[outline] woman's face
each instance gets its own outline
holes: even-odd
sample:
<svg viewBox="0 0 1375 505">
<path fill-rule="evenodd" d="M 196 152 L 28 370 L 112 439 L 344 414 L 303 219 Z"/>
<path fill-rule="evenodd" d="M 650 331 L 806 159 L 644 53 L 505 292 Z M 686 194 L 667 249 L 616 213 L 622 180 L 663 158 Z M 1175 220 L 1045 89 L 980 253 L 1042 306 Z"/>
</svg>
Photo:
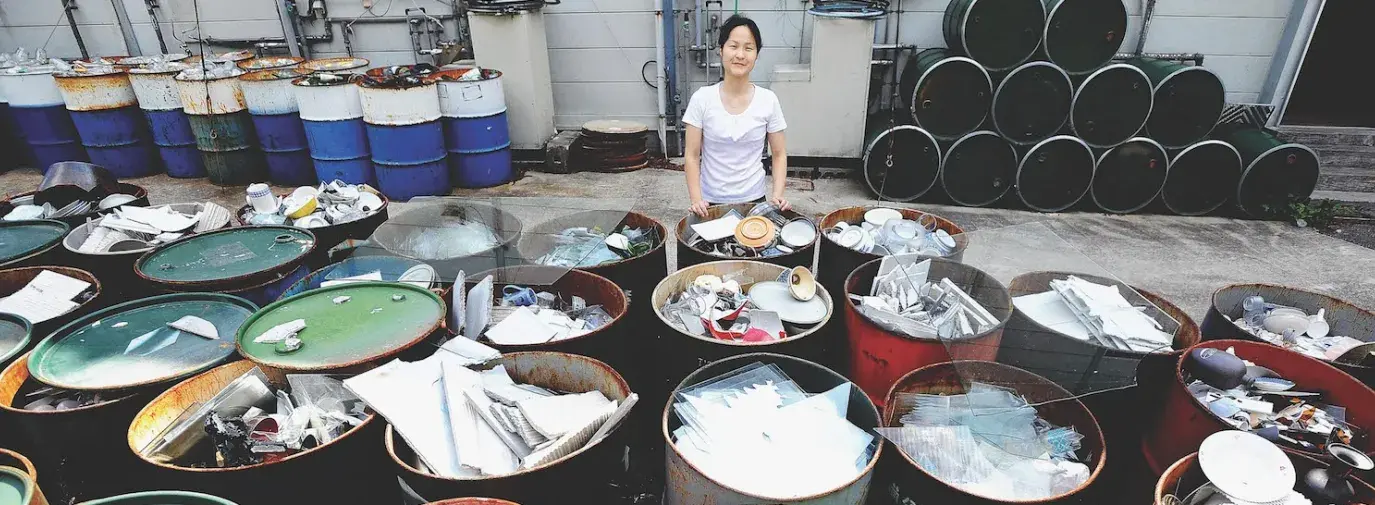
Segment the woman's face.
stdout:
<svg viewBox="0 0 1375 505">
<path fill-rule="evenodd" d="M 737 26 L 729 34 L 729 38 L 721 48 L 721 53 L 723 72 L 735 77 L 748 77 L 754 68 L 758 53 L 758 48 L 754 38 L 748 27 L 744 26 Z"/>
</svg>

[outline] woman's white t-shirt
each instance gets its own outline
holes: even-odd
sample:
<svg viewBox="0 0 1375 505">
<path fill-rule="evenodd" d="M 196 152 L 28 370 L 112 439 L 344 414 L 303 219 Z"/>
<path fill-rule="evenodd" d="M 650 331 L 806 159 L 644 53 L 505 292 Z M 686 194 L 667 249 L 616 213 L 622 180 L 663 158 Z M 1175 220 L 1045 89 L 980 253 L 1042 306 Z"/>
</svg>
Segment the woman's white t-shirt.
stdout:
<svg viewBox="0 0 1375 505">
<path fill-rule="evenodd" d="M 767 186 L 762 160 L 767 134 L 786 130 L 786 124 L 780 104 L 775 94 L 769 90 L 756 85 L 750 104 L 742 114 L 732 115 L 726 111 L 721 95 L 721 83 L 700 88 L 692 96 L 683 120 L 687 124 L 700 128 L 704 133 L 701 150 L 700 181 L 704 201 L 721 204 L 746 202 L 765 197 Z"/>
</svg>

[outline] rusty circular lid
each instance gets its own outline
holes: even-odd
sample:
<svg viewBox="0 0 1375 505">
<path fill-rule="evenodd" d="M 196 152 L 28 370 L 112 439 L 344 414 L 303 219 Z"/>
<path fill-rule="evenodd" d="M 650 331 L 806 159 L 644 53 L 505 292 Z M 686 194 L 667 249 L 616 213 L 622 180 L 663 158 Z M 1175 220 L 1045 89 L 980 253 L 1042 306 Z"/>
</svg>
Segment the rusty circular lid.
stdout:
<svg viewBox="0 0 1375 505">
<path fill-rule="evenodd" d="M 324 71 L 335 71 L 352 70 L 369 67 L 370 61 L 364 58 L 346 57 L 338 57 L 336 58 L 312 59 L 301 64 L 302 68 L 315 72 Z"/>
<path fill-rule="evenodd" d="M 168 54 L 144 56 L 131 56 L 118 59 L 117 63 L 121 65 L 135 66 L 140 65 L 145 65 L 153 63 L 158 60 L 169 62 L 178 62 L 186 60 L 192 56 L 188 53 L 177 53 L 175 54 Z"/>
<path fill-rule="evenodd" d="M 113 390 L 174 381 L 212 368 L 234 355 L 235 347 L 231 339 L 258 307 L 251 302 L 235 296 L 213 293 L 185 293 L 156 296 L 128 302 L 104 309 L 76 320 L 56 330 L 35 347 L 29 358 L 28 367 L 35 380 L 59 388 L 79 390 Z"/>
<path fill-rule="evenodd" d="M 296 67 L 286 67 L 284 68 L 272 68 L 264 70 L 256 70 L 240 76 L 240 79 L 246 81 L 271 81 L 289 79 L 295 79 L 311 75 L 312 71 Z"/>
<path fill-rule="evenodd" d="M 219 230 L 186 237 L 166 244 L 143 255 L 134 264 L 135 273 L 155 284 L 178 286 L 184 288 L 211 288 L 231 283 L 250 286 L 256 281 L 265 280 L 274 273 L 288 270 L 302 263 L 315 248 L 315 235 L 308 230 L 284 226 L 246 226 Z"/>
<path fill-rule="evenodd" d="M 582 126 L 583 130 L 596 133 L 609 134 L 628 134 L 643 133 L 648 131 L 648 126 L 638 122 L 619 120 L 595 120 L 587 122 Z"/>
<path fill-rule="evenodd" d="M 238 68 L 251 71 L 256 70 L 283 68 L 293 67 L 303 62 L 305 58 L 297 57 L 263 57 L 244 60 L 237 63 Z"/>
<path fill-rule="evenodd" d="M 445 303 L 432 291 L 406 283 L 392 282 L 357 282 L 317 289 L 270 304 L 256 313 L 239 329 L 236 339 L 240 354 L 261 365 L 284 370 L 333 370 L 366 363 L 389 357 L 421 342 L 439 328 L 446 311 Z M 300 342 L 299 348 L 289 351 L 279 342 L 261 338 L 274 327 L 302 319 L 306 326 L 295 334 Z"/>
<path fill-rule="evenodd" d="M 741 221 L 737 226 L 735 232 L 735 239 L 743 246 L 754 248 L 766 247 L 776 236 L 774 224 L 766 218 L 761 216 L 750 216 Z"/>
</svg>

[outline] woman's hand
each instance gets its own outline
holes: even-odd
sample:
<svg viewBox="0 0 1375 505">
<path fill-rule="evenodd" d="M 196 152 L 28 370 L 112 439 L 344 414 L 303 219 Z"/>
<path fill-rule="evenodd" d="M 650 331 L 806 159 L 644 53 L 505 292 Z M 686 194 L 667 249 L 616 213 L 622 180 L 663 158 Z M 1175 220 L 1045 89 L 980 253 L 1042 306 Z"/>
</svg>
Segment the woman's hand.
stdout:
<svg viewBox="0 0 1375 505">
<path fill-rule="evenodd" d="M 697 200 L 691 203 L 690 209 L 693 213 L 703 218 L 707 217 L 707 210 L 709 205 L 706 201 L 702 200 Z"/>
<path fill-rule="evenodd" d="M 790 203 L 783 197 L 783 193 L 779 192 L 770 198 L 770 202 L 776 207 L 780 210 L 785 211 L 792 209 Z"/>
</svg>

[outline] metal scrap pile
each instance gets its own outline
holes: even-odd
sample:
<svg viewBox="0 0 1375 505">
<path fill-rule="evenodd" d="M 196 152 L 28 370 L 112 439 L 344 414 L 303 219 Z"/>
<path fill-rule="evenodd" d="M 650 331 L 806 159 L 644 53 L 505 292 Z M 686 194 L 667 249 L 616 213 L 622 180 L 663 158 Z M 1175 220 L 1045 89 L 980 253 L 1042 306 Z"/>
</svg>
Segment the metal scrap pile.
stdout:
<svg viewBox="0 0 1375 505">
<path fill-rule="evenodd" d="M 950 279 L 944 278 L 937 282 L 928 279 L 932 260 L 927 259 L 914 263 L 905 263 L 902 259 L 889 257 L 882 263 L 868 295 L 848 294 L 855 301 L 861 314 L 886 330 L 912 337 L 934 339 L 957 339 L 983 333 L 998 325 L 999 320 Z"/>
</svg>

